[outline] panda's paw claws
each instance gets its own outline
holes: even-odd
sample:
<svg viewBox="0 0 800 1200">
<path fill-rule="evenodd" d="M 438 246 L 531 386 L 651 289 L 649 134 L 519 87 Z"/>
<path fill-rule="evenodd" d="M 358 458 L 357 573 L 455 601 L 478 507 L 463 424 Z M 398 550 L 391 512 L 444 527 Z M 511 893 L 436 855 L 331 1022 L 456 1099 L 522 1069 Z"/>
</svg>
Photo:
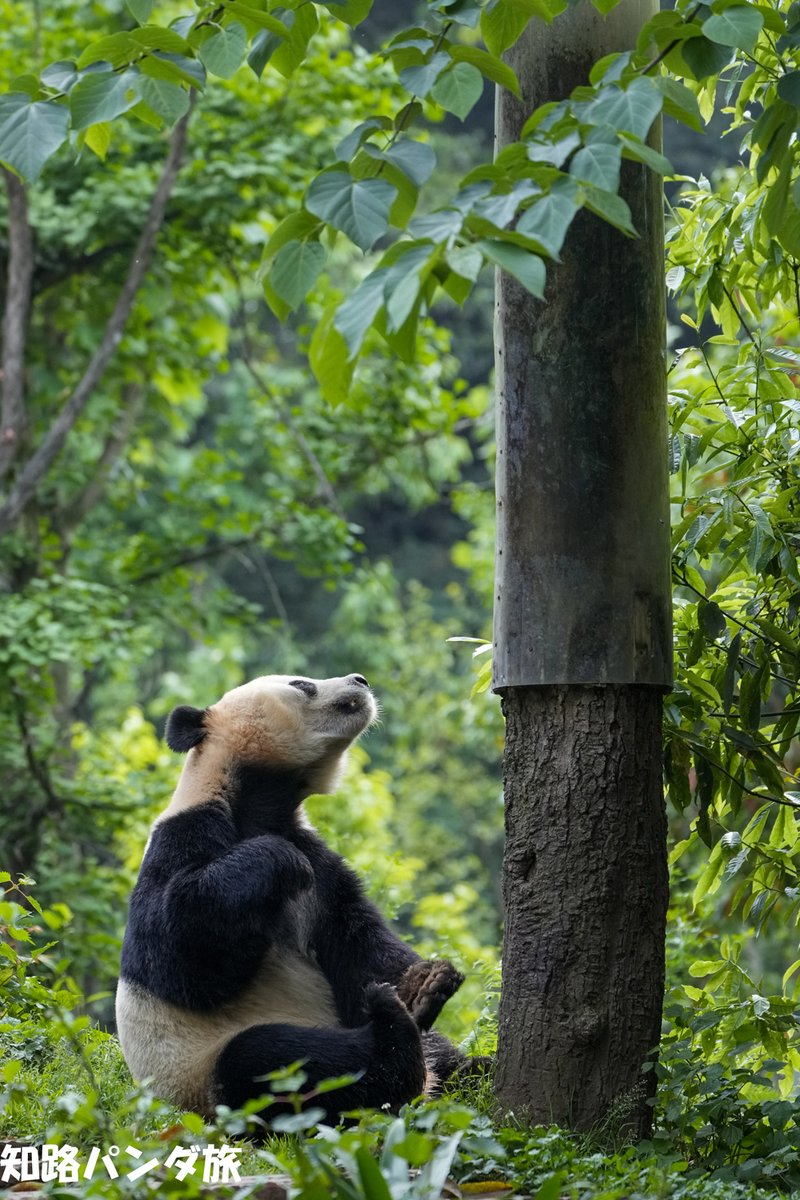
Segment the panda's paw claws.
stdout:
<svg viewBox="0 0 800 1200">
<path fill-rule="evenodd" d="M 455 993 L 464 981 L 464 976 L 447 960 L 432 960 L 413 963 L 406 971 L 398 986 L 398 993 L 420 1029 L 424 1031 L 431 1028 L 448 999 Z"/>
<path fill-rule="evenodd" d="M 395 1021 L 398 1017 L 407 1023 L 409 1014 L 396 989 L 388 983 L 372 983 L 366 988 L 365 997 L 371 1020 L 386 1020 Z"/>
</svg>

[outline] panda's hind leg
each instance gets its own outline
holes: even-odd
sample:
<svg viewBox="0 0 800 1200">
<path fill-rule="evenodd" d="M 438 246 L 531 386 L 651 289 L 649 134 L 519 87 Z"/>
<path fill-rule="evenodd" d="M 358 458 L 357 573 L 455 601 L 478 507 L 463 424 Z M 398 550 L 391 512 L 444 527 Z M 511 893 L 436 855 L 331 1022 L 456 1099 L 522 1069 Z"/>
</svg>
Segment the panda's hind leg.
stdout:
<svg viewBox="0 0 800 1200">
<path fill-rule="evenodd" d="M 357 1028 L 317 1028 L 278 1024 L 254 1025 L 237 1034 L 222 1050 L 215 1065 L 212 1087 L 215 1102 L 236 1108 L 270 1091 L 264 1076 L 302 1060 L 307 1082 L 302 1090 L 310 1091 L 324 1079 L 346 1075 L 359 1075 L 354 1082 L 311 1099 L 307 1105 L 324 1108 L 327 1123 L 336 1123 L 342 1113 L 359 1108 L 388 1106 L 395 1108 L 423 1092 L 426 1068 L 420 1031 L 390 985 L 379 983 L 368 988 L 369 1022 Z M 268 1104 L 260 1115 L 268 1123 L 272 1117 L 288 1111 L 286 1101 Z"/>
</svg>

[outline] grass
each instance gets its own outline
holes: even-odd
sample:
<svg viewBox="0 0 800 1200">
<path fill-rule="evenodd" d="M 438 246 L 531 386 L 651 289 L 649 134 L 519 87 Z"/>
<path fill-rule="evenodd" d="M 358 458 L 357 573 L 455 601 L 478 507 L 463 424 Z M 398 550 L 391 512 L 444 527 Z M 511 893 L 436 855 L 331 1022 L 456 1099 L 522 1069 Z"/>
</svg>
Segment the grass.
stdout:
<svg viewBox="0 0 800 1200">
<path fill-rule="evenodd" d="M 157 1150 L 162 1163 L 173 1146 L 235 1144 L 242 1175 L 290 1174 L 301 1198 L 343 1200 L 429 1200 L 440 1191 L 439 1178 L 452 1177 L 469 1192 L 498 1181 L 510 1184 L 515 1193 L 543 1200 L 749 1200 L 782 1193 L 760 1191 L 748 1184 L 705 1177 L 676 1155 L 658 1155 L 651 1145 L 632 1146 L 610 1124 L 587 1135 L 575 1135 L 556 1128 L 528 1129 L 513 1120 L 494 1121 L 495 1105 L 489 1077 L 467 1078 L 436 1102 L 409 1104 L 398 1118 L 389 1114 L 367 1114 L 358 1124 L 336 1131 L 299 1130 L 298 1134 L 274 1136 L 258 1147 L 246 1137 L 246 1116 L 221 1110 L 213 1127 L 156 1099 L 132 1082 L 115 1037 L 93 1028 L 73 1028 L 61 1022 L 27 1037 L 4 1035 L 0 1072 L 5 1078 L 5 1094 L 0 1096 L 0 1137 L 79 1146 L 83 1160 L 93 1146 L 128 1145 Z M 145 1176 L 135 1184 L 122 1179 L 112 1184 L 115 1195 L 151 1195 L 152 1183 Z M 161 1189 L 173 1196 L 199 1196 L 198 1182 L 190 1177 L 180 1184 L 173 1175 Z M 71 1197 L 109 1195 L 109 1181 L 96 1179 L 71 1190 Z M 304 1113 L 295 1122 L 302 1127 Z"/>
</svg>

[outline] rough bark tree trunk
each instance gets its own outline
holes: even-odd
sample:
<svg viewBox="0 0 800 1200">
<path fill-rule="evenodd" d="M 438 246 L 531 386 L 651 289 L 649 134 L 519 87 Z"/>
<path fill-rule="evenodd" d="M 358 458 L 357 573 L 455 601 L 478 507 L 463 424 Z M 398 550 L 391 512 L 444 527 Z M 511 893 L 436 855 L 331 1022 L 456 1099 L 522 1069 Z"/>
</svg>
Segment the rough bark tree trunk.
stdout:
<svg viewBox="0 0 800 1200">
<path fill-rule="evenodd" d="M 505 779 L 507 845 L 504 869 L 505 930 L 496 1089 L 501 1105 L 521 1117 L 586 1129 L 616 1115 L 615 1123 L 644 1136 L 651 1121 L 641 1067 L 658 1042 L 664 978 L 664 933 L 667 893 L 665 818 L 661 774 L 661 692 L 670 682 L 671 639 L 664 359 L 663 224 L 660 180 L 639 164 L 623 163 L 622 188 L 640 237 L 630 240 L 586 211 L 577 214 L 557 264 L 549 264 L 545 302 L 537 301 L 501 272 L 497 289 L 498 505 L 494 686 L 501 693 L 507 724 Z M 624 0 L 605 22 L 588 2 L 570 8 L 548 28 L 535 20 L 508 56 L 520 79 L 523 101 L 498 91 L 498 147 L 519 139 L 521 126 L 538 104 L 563 98 L 588 79 L 590 68 L 603 54 L 633 46 L 640 26 L 657 9 L 654 0 Z"/>
<path fill-rule="evenodd" d="M 505 937 L 496 1088 L 504 1107 L 537 1123 L 554 1121 L 578 1129 L 590 1128 L 606 1115 L 642 1136 L 650 1120 L 641 1065 L 658 1042 L 663 985 L 664 915 L 667 901 L 666 826 L 661 780 L 661 696 L 654 688 L 638 686 L 570 687 L 511 689 L 502 702 L 506 718 L 506 844 L 504 870 Z"/>
</svg>

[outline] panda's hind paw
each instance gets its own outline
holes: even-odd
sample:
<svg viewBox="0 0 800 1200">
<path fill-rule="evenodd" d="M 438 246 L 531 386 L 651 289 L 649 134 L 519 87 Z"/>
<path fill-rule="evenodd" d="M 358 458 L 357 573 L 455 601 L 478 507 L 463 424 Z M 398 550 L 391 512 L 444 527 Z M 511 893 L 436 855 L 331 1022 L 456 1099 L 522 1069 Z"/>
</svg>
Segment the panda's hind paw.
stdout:
<svg viewBox="0 0 800 1200">
<path fill-rule="evenodd" d="M 398 984 L 398 995 L 406 1006 L 420 1029 L 424 1031 L 431 1028 L 448 999 L 456 992 L 463 982 L 464 976 L 447 960 L 421 961 L 414 962 L 406 971 Z"/>
</svg>

